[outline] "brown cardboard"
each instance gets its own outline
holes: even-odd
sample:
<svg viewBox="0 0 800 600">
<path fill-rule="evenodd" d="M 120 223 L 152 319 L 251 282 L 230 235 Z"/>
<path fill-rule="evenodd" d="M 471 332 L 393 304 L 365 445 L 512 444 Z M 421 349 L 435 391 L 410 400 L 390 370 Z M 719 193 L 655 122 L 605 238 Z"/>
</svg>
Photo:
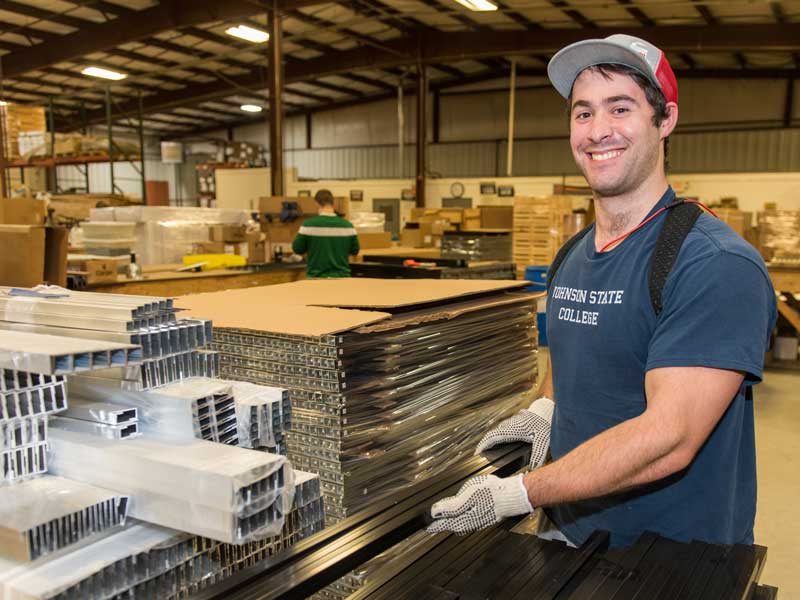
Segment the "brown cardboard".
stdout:
<svg viewBox="0 0 800 600">
<path fill-rule="evenodd" d="M 57 285 L 65 288 L 67 284 L 67 266 L 68 244 L 69 231 L 66 228 L 54 227 L 45 228 L 45 248 L 44 271 L 44 280 L 51 285 Z"/>
<path fill-rule="evenodd" d="M 5 224 L 28 225 L 44 225 L 47 215 L 47 201 L 30 198 L 0 198 L 0 223 Z"/>
<path fill-rule="evenodd" d="M 438 215 L 440 218 L 447 219 L 450 223 L 455 224 L 461 224 L 463 220 L 463 209 L 457 209 L 449 208 L 447 209 L 439 209 Z"/>
<path fill-rule="evenodd" d="M 433 247 L 433 222 L 420 222 L 418 223 L 407 223 L 406 227 L 401 232 L 401 245 L 411 247 Z"/>
<path fill-rule="evenodd" d="M 116 282 L 118 278 L 117 267 L 116 261 L 108 259 L 76 259 L 68 258 L 68 272 L 77 272 L 81 274 L 85 277 L 86 283 L 90 284 L 108 282 Z"/>
<path fill-rule="evenodd" d="M 210 241 L 208 242 L 200 242 L 193 244 L 193 254 L 218 254 L 225 253 L 225 242 L 219 241 Z"/>
<path fill-rule="evenodd" d="M 216 326 L 287 334 L 316 336 L 333 334 L 391 318 L 387 310 L 417 306 L 422 310 L 434 303 L 450 303 L 438 309 L 443 316 L 450 304 L 469 300 L 494 302 L 506 299 L 504 292 L 524 287 L 529 282 L 521 281 L 454 280 L 425 280 L 424 286 L 417 281 L 359 278 L 305 280 L 292 283 L 185 296 L 175 300 L 176 305 L 185 308 L 191 317 L 211 319 Z"/>
<path fill-rule="evenodd" d="M 24 287 L 31 287 L 44 283 L 45 247 L 45 228 L 27 225 L 0 225 L 0 246 L 3 250 L 0 254 L 0 285 Z"/>
<path fill-rule="evenodd" d="M 210 241 L 215 242 L 222 242 L 237 243 L 246 241 L 247 226 L 243 225 L 214 225 L 209 228 Z"/>
<path fill-rule="evenodd" d="M 302 219 L 297 219 L 294 221 L 286 223 L 282 223 L 276 220 L 273 222 L 261 222 L 261 230 L 265 235 L 268 242 L 272 244 L 282 243 L 291 244 L 302 226 Z"/>
<path fill-rule="evenodd" d="M 513 206 L 480 206 L 480 227 L 483 229 L 513 229 Z"/>
<path fill-rule="evenodd" d="M 391 246 L 391 232 L 381 232 L 379 233 L 359 233 L 358 235 L 359 245 L 361 250 L 376 249 L 387 248 Z"/>
</svg>

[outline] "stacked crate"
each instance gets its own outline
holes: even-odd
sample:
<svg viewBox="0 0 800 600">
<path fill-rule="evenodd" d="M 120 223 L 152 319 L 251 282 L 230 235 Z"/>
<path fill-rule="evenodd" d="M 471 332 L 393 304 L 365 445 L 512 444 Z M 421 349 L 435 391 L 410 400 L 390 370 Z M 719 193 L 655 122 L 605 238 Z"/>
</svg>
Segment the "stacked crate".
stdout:
<svg viewBox="0 0 800 600">
<path fill-rule="evenodd" d="M 28 106 L 16 104 L 0 105 L 0 117 L 3 127 L 5 146 L 4 153 L 7 158 L 18 158 L 20 154 L 19 140 L 22 133 L 33 132 L 41 132 L 46 131 L 45 108 L 37 106 Z"/>
<path fill-rule="evenodd" d="M 524 278 L 525 266 L 534 265 L 549 265 L 560 247 L 574 232 L 572 212 L 572 196 L 551 196 L 549 197 L 516 197 L 514 201 L 513 222 L 513 260 L 517 267 L 518 278 Z"/>
</svg>

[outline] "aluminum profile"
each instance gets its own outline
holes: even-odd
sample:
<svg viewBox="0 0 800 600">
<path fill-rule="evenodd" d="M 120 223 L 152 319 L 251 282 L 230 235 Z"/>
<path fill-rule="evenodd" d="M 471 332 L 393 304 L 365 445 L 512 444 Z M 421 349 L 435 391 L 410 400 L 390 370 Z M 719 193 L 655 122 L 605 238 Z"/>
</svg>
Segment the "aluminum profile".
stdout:
<svg viewBox="0 0 800 600">
<path fill-rule="evenodd" d="M 0 367 L 8 369 L 51 375 L 65 374 L 139 363 L 142 359 L 141 348 L 130 344 L 117 344 L 100 340 L 84 340 L 32 333 L 9 331 L 0 331 Z"/>
<path fill-rule="evenodd" d="M 55 379 L 51 383 L 30 387 L 13 388 L 6 391 L 0 391 L 0 419 L 8 419 L 21 418 L 49 414 L 61 411 L 67 407 L 65 383 L 63 379 Z"/>
<path fill-rule="evenodd" d="M 121 442 L 55 428 L 50 430 L 51 473 L 115 490 L 136 497 L 129 510 L 132 517 L 229 543 L 241 543 L 253 538 L 275 535 L 282 528 L 285 508 L 294 487 L 288 489 L 285 472 L 290 468 L 284 457 L 198 440 L 176 443 L 161 438 L 141 437 Z"/>
<path fill-rule="evenodd" d="M 314 498 L 309 495 L 305 504 L 294 503 L 279 534 L 263 540 L 236 545 L 221 543 L 208 538 L 188 535 L 147 523 L 136 523 L 123 530 L 63 556 L 27 565 L 0 561 L 0 590 L 11 597 L 25 600 L 56 597 L 60 600 L 83 600 L 87 597 L 98 598 L 158 598 L 164 600 L 183 598 L 203 590 L 242 569 L 266 560 L 324 528 L 324 512 L 320 495 Z"/>
<path fill-rule="evenodd" d="M 50 419 L 51 427 L 64 430 L 78 432 L 101 437 L 112 440 L 118 440 L 129 439 L 137 437 L 141 434 L 136 420 L 114 425 L 93 421 L 57 416 Z"/>
<path fill-rule="evenodd" d="M 111 529 L 124 525 L 127 513 L 128 498 L 112 491 L 54 476 L 45 476 L 25 481 L 13 486 L 0 487 L 0 556 L 19 561 L 31 561 Z"/>
<path fill-rule="evenodd" d="M 47 442 L 43 441 L 13 448 L 1 450 L 0 459 L 0 483 L 13 481 L 47 472 Z"/>
<path fill-rule="evenodd" d="M 45 386 L 58 383 L 64 381 L 64 376 L 57 376 L 45 375 L 10 369 L 0 368 L 0 391 L 10 391 L 40 386 Z"/>
<path fill-rule="evenodd" d="M 110 402 L 92 401 L 71 397 L 69 406 L 62 414 L 62 416 L 74 419 L 78 419 L 111 425 L 121 425 L 132 422 L 138 421 L 138 415 L 137 408 L 114 404 Z"/>
<path fill-rule="evenodd" d="M 48 422 L 47 417 L 43 416 L 28 417 L 8 419 L 0 419 L 0 445 L 4 450 L 8 450 L 41 442 L 46 442 Z"/>
</svg>

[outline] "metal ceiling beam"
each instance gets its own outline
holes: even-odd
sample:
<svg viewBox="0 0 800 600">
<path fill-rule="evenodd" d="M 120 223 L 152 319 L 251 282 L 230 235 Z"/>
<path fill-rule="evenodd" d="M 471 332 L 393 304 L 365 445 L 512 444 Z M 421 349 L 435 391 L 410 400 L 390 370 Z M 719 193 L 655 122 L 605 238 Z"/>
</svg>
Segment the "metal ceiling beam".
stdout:
<svg viewBox="0 0 800 600">
<path fill-rule="evenodd" d="M 416 52 L 424 64 L 538 52 L 552 52 L 569 43 L 592 37 L 605 37 L 614 33 L 626 33 L 646 38 L 666 51 L 716 51 L 755 50 L 800 51 L 800 22 L 787 24 L 695 26 L 670 26 L 612 29 L 545 29 L 533 36 L 527 31 L 467 32 L 435 32 L 412 39 L 406 38 L 389 41 L 399 52 L 386 52 L 376 49 L 366 52 L 361 49 L 333 52 L 318 58 L 303 60 L 287 58 L 285 64 L 285 84 L 305 82 L 328 75 L 339 74 L 354 70 L 404 66 L 417 63 Z M 248 74 L 226 78 L 235 84 L 225 81 L 191 85 L 179 91 L 158 93 L 144 99 L 145 111 L 164 110 L 236 94 L 236 89 L 265 89 L 267 80 L 266 72 L 260 67 L 253 67 Z M 716 77 L 722 70 L 697 70 L 691 77 Z M 738 76 L 759 77 L 760 70 L 735 70 Z M 120 104 L 122 114 L 136 112 L 136 106 L 131 102 Z M 101 122 L 104 116 L 93 110 L 89 115 L 90 122 Z M 781 72 L 780 77 L 788 77 L 788 71 L 763 71 L 773 77 L 775 72 Z M 545 75 L 541 69 L 536 76 Z"/>
<path fill-rule="evenodd" d="M 115 20 L 103 23 L 88 23 L 76 32 L 60 36 L 57 43 L 39 44 L 34 47 L 15 52 L 4 58 L 4 76 L 9 77 L 62 61 L 74 59 L 91 53 L 110 49 L 121 44 L 145 38 L 161 32 L 213 21 L 249 16 L 263 12 L 264 8 L 245 0 L 228 0 L 221 2 L 214 0 L 162 0 L 158 5 L 139 11 L 126 11 L 123 26 Z M 124 11 L 124 7 L 113 6 L 116 15 Z"/>
</svg>

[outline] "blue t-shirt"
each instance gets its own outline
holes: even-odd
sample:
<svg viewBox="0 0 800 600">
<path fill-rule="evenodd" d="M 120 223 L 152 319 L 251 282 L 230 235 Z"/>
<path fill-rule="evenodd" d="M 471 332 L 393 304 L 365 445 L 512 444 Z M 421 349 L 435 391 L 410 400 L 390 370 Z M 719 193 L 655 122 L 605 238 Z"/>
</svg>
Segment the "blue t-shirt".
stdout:
<svg viewBox="0 0 800 600">
<path fill-rule="evenodd" d="M 776 317 L 776 299 L 765 265 L 756 250 L 721 221 L 707 214 L 701 215 L 686 238 L 663 290 L 663 310 L 657 318 L 652 306 L 647 282 L 651 256 L 665 219 L 666 211 L 607 253 L 596 252 L 594 228 L 573 248 L 548 286 L 547 320 L 556 404 L 551 435 L 551 454 L 556 460 L 590 438 L 646 410 L 645 375 L 650 369 L 681 366 L 701 366 L 747 372 L 742 388 L 689 467 L 669 477 L 625 493 L 551 507 L 547 512 L 570 542 L 582 544 L 594 530 L 609 530 L 613 546 L 630 545 L 646 530 L 680 541 L 699 540 L 724 544 L 752 543 L 756 501 L 756 470 L 752 394 L 750 387 L 761 380 L 764 355 Z M 674 201 L 675 195 L 670 187 L 651 212 Z"/>
</svg>

